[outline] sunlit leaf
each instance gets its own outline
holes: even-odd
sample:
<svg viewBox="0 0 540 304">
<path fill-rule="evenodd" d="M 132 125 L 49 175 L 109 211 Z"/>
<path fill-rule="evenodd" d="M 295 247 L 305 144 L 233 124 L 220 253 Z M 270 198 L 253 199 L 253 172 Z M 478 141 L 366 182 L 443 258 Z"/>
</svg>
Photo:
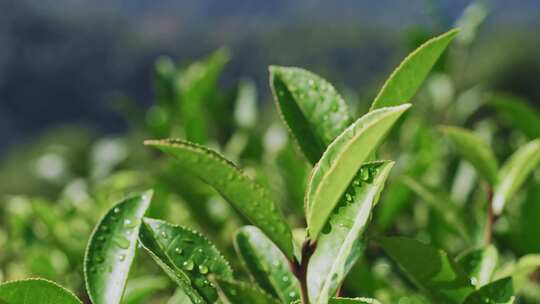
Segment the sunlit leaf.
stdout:
<svg viewBox="0 0 540 304">
<path fill-rule="evenodd" d="M 495 188 L 492 204 L 495 214 L 501 214 L 506 203 L 519 189 L 531 172 L 536 169 L 540 162 L 540 139 L 536 139 L 519 148 L 505 163 L 499 171 L 498 176 L 498 182 Z"/>
<path fill-rule="evenodd" d="M 308 289 L 311 302 L 317 304 L 327 303 L 329 299 L 335 295 L 337 290 L 366 247 L 366 241 L 363 236 L 371 217 L 371 212 L 377 201 L 393 164 L 390 160 L 363 164 L 357 175 L 330 216 L 329 220 L 319 237 L 316 249 L 310 260 L 308 270 Z"/>
<path fill-rule="evenodd" d="M 260 304 L 277 304 L 281 302 L 279 302 L 268 294 L 262 290 L 250 284 L 244 282 L 236 281 L 229 279 L 225 279 L 217 277 L 214 280 L 218 286 L 222 295 L 226 299 L 226 303 L 243 304 L 251 304 L 255 303 Z"/>
<path fill-rule="evenodd" d="M 228 278 L 232 276 L 232 271 L 229 264 L 217 249 L 208 240 L 198 233 L 184 227 L 170 224 L 164 221 L 145 218 L 144 217 L 140 232 L 140 240 L 142 244 L 147 251 L 151 252 L 153 257 L 168 275 L 172 277 L 177 282 L 183 282 L 179 284 L 184 290 L 188 296 L 198 293 L 207 303 L 214 303 L 218 297 L 217 292 L 215 288 L 208 279 L 208 276 L 213 274 Z M 197 296 L 191 297 L 192 301 L 197 303 Z M 189 286 L 184 285 L 187 282 Z"/>
<path fill-rule="evenodd" d="M 329 143 L 352 123 L 346 103 L 330 83 L 318 76 L 308 71 L 299 68 L 270 66 L 270 83 L 277 106 L 283 120 L 298 143 L 306 157 L 314 164 L 318 161 Z"/>
<path fill-rule="evenodd" d="M 479 174 L 483 176 L 492 186 L 497 182 L 497 172 L 498 168 L 497 161 L 492 150 L 485 141 L 469 130 L 463 128 L 450 126 L 444 126 L 440 128 L 448 137 L 452 141 L 457 152 L 475 168 Z"/>
<path fill-rule="evenodd" d="M 463 303 L 466 304 L 478 304 L 482 303 L 491 304 L 509 304 L 514 303 L 513 289 L 512 284 L 512 278 L 504 278 L 486 285 L 469 295 Z"/>
<path fill-rule="evenodd" d="M 129 271 L 134 257 L 141 220 L 150 204 L 153 192 L 149 191 L 126 199 L 114 205 L 104 216 L 96 226 L 89 240 L 84 260 L 84 272 L 87 290 L 93 304 L 117 304 L 121 302 Z"/>
<path fill-rule="evenodd" d="M 383 237 L 378 240 L 378 242 L 384 250 L 400 267 L 414 283 L 424 290 L 428 296 L 437 303 L 461 303 L 474 289 L 469 279 L 466 274 L 456 262 L 445 252 L 439 249 L 413 239 L 398 237 Z"/>
<path fill-rule="evenodd" d="M 535 273 L 540 267 L 540 254 L 529 254 L 522 257 L 511 267 L 501 272 L 495 275 L 500 278 L 510 276 L 513 278 L 512 279 L 515 292 L 519 292 L 526 286 L 527 282 L 531 281 L 531 275 Z"/>
<path fill-rule="evenodd" d="M 174 157 L 179 163 L 183 167 L 216 189 L 226 200 L 255 225 L 259 227 L 289 258 L 293 258 L 293 242 L 290 228 L 267 190 L 252 180 L 232 163 L 215 151 L 186 141 L 169 139 L 170 140 L 157 140 L 145 141 L 146 145 L 153 146 Z"/>
<path fill-rule="evenodd" d="M 276 296 L 282 301 L 286 303 L 299 299 L 300 295 L 300 288 L 297 280 L 290 270 L 288 261 L 280 250 L 257 228 L 253 226 L 244 226 L 236 233 L 235 240 L 235 248 L 252 277 L 264 290 Z"/>
<path fill-rule="evenodd" d="M 471 279 L 471 283 L 477 288 L 481 287 L 490 282 L 496 268 L 498 260 L 498 253 L 496 248 L 492 245 L 488 246 L 488 247 L 472 251 L 464 255 L 457 260 L 458 264 L 462 267 Z"/>
<path fill-rule="evenodd" d="M 456 35 L 459 32 L 455 29 L 427 41 L 406 57 L 390 76 L 386 81 L 381 90 L 371 105 L 371 111 L 383 107 L 393 106 L 405 103 L 410 102 L 434 65 L 452 40 Z"/>
<path fill-rule="evenodd" d="M 27 280 L 11 281 L 0 284 L 0 303 L 13 304 L 82 304 L 82 302 L 70 291 L 53 282 L 43 279 L 25 279 Z"/>
<path fill-rule="evenodd" d="M 313 169 L 309 183 L 306 191 L 305 204 L 310 239 L 316 240 L 328 217 L 338 202 L 340 198 L 358 171 L 363 162 L 371 155 L 400 116 L 409 108 L 410 104 L 380 109 L 366 114 L 355 122 L 336 138 L 328 147 L 321 159 Z"/>
</svg>

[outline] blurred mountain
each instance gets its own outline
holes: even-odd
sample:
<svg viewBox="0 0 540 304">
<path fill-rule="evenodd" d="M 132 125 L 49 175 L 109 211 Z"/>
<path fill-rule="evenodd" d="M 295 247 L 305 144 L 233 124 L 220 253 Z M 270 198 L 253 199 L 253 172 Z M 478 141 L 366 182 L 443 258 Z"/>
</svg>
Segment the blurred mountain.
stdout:
<svg viewBox="0 0 540 304">
<path fill-rule="evenodd" d="M 407 51 L 407 32 L 420 29 L 430 35 L 447 30 L 471 1 L 457 0 L 434 1 L 422 0 L 400 1 L 389 0 L 369 1 L 345 0 L 326 1 L 320 0 L 294 1 L 276 0 L 264 1 L 230 0 L 157 0 L 0 0 L 0 137 L 2 141 L 0 151 L 14 143 L 27 140 L 34 134 L 54 125 L 72 123 L 92 125 L 99 132 L 120 132 L 125 124 L 111 109 L 111 97 L 120 92 L 125 92 L 143 106 L 150 104 L 152 97 L 150 78 L 152 64 L 157 55 L 166 54 L 183 63 L 204 55 L 221 45 L 230 46 L 234 57 L 226 72 L 224 83 L 242 76 L 253 77 L 259 85 L 262 97 L 267 96 L 266 65 L 275 64 L 303 66 L 323 75 L 332 81 L 352 88 L 361 95 L 372 95 L 383 78 Z M 540 0 L 493 1 L 485 1 L 491 9 L 491 14 L 482 30 L 478 50 L 488 51 L 494 55 L 481 54 L 480 59 L 506 60 L 498 70 L 519 68 L 524 80 L 492 75 L 492 63 L 480 62 L 482 69 L 474 70 L 479 78 L 491 74 L 493 82 L 502 87 L 530 93 L 528 97 L 540 99 L 534 75 L 540 69 L 536 50 L 540 44 L 538 35 L 530 29 L 538 28 L 540 17 Z M 519 54 L 518 62 L 508 61 L 508 53 Z M 515 48 L 526 41 L 527 47 Z"/>
</svg>

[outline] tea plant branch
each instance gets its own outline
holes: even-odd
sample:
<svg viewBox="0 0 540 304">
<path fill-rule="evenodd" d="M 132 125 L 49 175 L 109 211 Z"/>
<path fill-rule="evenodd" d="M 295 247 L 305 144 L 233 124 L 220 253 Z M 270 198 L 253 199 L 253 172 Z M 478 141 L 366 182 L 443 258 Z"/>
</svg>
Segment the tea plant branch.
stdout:
<svg viewBox="0 0 540 304">
<path fill-rule="evenodd" d="M 487 216 L 485 232 L 484 238 L 486 247 L 492 243 L 493 231 L 493 227 L 497 217 L 494 213 L 493 208 L 492 199 L 493 201 L 493 189 L 491 185 L 487 185 Z"/>
<path fill-rule="evenodd" d="M 315 251 L 316 247 L 316 242 L 308 239 L 303 242 L 301 253 L 301 261 L 295 260 L 289 261 L 291 270 L 300 283 L 301 293 L 301 299 L 303 304 L 309 304 L 308 290 L 307 281 L 307 270 L 309 262 L 311 257 Z"/>
</svg>

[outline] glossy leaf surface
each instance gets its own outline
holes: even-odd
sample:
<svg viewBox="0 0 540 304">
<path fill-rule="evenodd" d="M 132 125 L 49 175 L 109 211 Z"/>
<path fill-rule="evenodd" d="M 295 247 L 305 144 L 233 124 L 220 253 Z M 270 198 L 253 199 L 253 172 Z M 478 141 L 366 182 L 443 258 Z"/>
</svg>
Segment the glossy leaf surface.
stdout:
<svg viewBox="0 0 540 304">
<path fill-rule="evenodd" d="M 472 251 L 459 258 L 457 262 L 465 271 L 471 279 L 471 283 L 477 288 L 481 287 L 490 282 L 496 268 L 498 260 L 498 253 L 496 248 L 492 245 L 488 246 L 488 247 Z"/>
<path fill-rule="evenodd" d="M 461 303 L 474 289 L 469 279 L 464 271 L 453 260 L 447 253 L 441 250 L 413 239 L 398 237 L 386 237 L 378 239 L 378 242 L 387 254 L 394 260 L 413 282 L 421 288 L 437 303 Z"/>
<path fill-rule="evenodd" d="M 268 239 L 264 233 L 254 226 L 244 226 L 237 231 L 235 238 L 235 247 L 238 254 L 252 277 L 263 289 L 279 298 L 282 302 L 287 303 L 297 300 L 300 296 L 299 283 L 290 270 L 288 261 L 280 250 Z"/>
<path fill-rule="evenodd" d="M 310 181 L 306 190 L 305 202 L 309 234 L 311 239 L 316 240 L 321 230 L 324 226 L 328 218 L 344 192 L 358 171 L 360 167 L 376 149 L 395 122 L 411 106 L 407 104 L 399 106 L 381 109 L 368 113 L 356 121 L 335 139 L 328 147 L 321 159 L 313 169 Z"/>
<path fill-rule="evenodd" d="M 485 141 L 469 130 L 463 128 L 450 126 L 444 126 L 440 128 L 448 137 L 452 141 L 457 152 L 474 167 L 481 176 L 493 186 L 497 180 L 497 172 L 498 168 L 497 161 L 492 150 Z"/>
<path fill-rule="evenodd" d="M 469 295 L 463 303 L 466 304 L 477 304 L 481 303 L 492 304 L 509 304 L 514 303 L 513 289 L 512 284 L 512 278 L 504 278 L 493 282 L 483 287 Z"/>
<path fill-rule="evenodd" d="M 299 68 L 270 66 L 270 83 L 277 106 L 283 120 L 298 143 L 307 158 L 314 164 L 318 161 L 329 143 L 352 123 L 352 119 L 349 114 L 348 108 L 344 100 L 329 82 L 310 72 Z"/>
<path fill-rule="evenodd" d="M 129 271 L 134 257 L 141 220 L 150 204 L 153 192 L 149 191 L 126 199 L 113 206 L 105 215 L 96 226 L 90 238 L 84 260 L 84 271 L 87 290 L 93 304 L 116 304 L 121 302 Z"/>
<path fill-rule="evenodd" d="M 329 299 L 335 295 L 337 290 L 366 247 L 366 242 L 363 235 L 368 226 L 372 210 L 376 204 L 392 166 L 393 162 L 386 161 L 363 164 L 351 184 L 330 216 L 329 220 L 319 237 L 315 252 L 310 260 L 308 270 L 308 290 L 311 303 L 327 303 Z"/>
<path fill-rule="evenodd" d="M 193 289 L 208 303 L 214 303 L 218 297 L 216 289 L 209 280 L 208 276 L 212 274 L 224 277 L 232 277 L 232 271 L 229 264 L 217 249 L 216 247 L 200 234 L 182 226 L 175 225 L 159 220 L 144 218 L 140 233 L 140 239 L 145 249 L 150 252 L 161 261 L 159 265 L 167 264 L 168 268 L 163 268 L 168 274 L 176 276 L 175 281 L 189 282 L 190 286 L 184 286 L 184 284 L 180 284 L 182 288 L 185 288 L 186 293 L 193 293 Z M 175 271 L 170 274 L 170 270 Z M 195 298 L 191 298 L 197 303 Z"/>
<path fill-rule="evenodd" d="M 226 200 L 255 225 L 259 227 L 289 258 L 293 257 L 293 247 L 292 234 L 289 226 L 267 190 L 252 180 L 232 163 L 216 152 L 207 148 L 186 141 L 169 139 L 165 140 L 145 141 L 146 145 L 153 146 L 174 157 L 180 165 L 216 189 Z"/>
<path fill-rule="evenodd" d="M 452 40 L 457 35 L 458 31 L 454 29 L 427 41 L 406 57 L 390 76 L 386 81 L 381 90 L 373 102 L 371 108 L 373 110 L 384 107 L 399 105 L 410 101 L 427 76 L 434 65 Z"/>
<path fill-rule="evenodd" d="M 27 280 L 11 281 L 0 284 L 0 303 L 13 304 L 81 304 L 82 302 L 70 291 L 53 282 L 43 279 L 25 279 Z"/>
<path fill-rule="evenodd" d="M 531 172 L 538 167 L 540 160 L 540 139 L 536 139 L 519 148 L 505 163 L 498 173 L 499 181 L 496 186 L 492 203 L 495 214 L 501 214 L 506 203 L 519 189 Z"/>
<path fill-rule="evenodd" d="M 268 294 L 262 290 L 250 284 L 243 282 L 220 278 L 219 277 L 214 279 L 220 290 L 222 295 L 225 299 L 225 303 L 236 304 L 251 304 L 255 303 L 260 304 L 277 304 L 281 302 L 279 302 Z"/>
</svg>

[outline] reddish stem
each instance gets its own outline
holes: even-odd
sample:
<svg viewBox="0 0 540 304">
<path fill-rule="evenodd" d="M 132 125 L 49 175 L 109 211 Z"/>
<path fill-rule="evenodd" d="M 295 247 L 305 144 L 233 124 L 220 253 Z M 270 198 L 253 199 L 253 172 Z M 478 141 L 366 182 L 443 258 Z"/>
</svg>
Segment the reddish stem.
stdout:
<svg viewBox="0 0 540 304">
<path fill-rule="evenodd" d="M 307 239 L 304 243 L 302 247 L 301 254 L 301 258 L 300 262 L 295 259 L 294 261 L 290 261 L 290 267 L 293 273 L 300 283 L 302 304 L 309 304 L 308 292 L 307 281 L 307 271 L 309 260 L 314 252 L 316 247 L 316 243 L 311 241 L 312 240 Z"/>
<path fill-rule="evenodd" d="M 487 215 L 487 219 L 484 237 L 485 242 L 486 246 L 491 244 L 492 243 L 493 233 L 493 227 L 496 220 L 496 217 L 493 211 L 492 201 L 493 197 L 493 190 L 490 185 L 489 187 L 488 185 L 487 194 L 488 192 L 487 203 L 487 208 L 488 206 Z"/>
</svg>

